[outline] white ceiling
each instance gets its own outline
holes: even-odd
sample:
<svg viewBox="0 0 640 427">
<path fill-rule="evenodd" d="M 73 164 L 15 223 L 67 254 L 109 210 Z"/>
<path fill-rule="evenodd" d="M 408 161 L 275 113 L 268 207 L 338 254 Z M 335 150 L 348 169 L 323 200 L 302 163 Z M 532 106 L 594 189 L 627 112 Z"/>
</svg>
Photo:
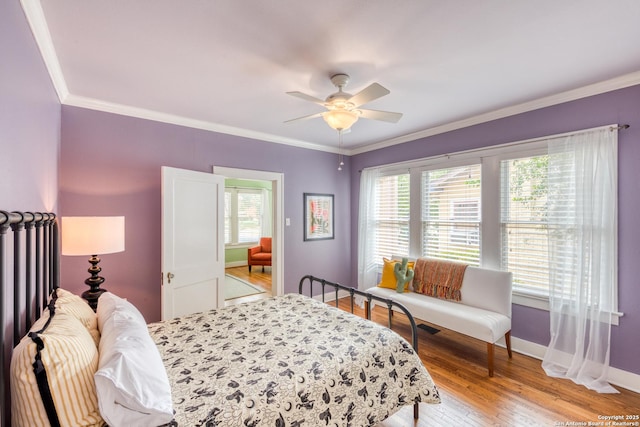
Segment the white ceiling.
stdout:
<svg viewBox="0 0 640 427">
<path fill-rule="evenodd" d="M 397 124 L 360 119 L 344 138 L 345 146 L 352 154 L 572 99 L 640 83 L 640 0 L 402 0 L 108 0 L 21 0 L 62 103 L 329 151 L 337 149 L 338 135 L 320 118 L 284 125 L 288 119 L 323 111 L 321 106 L 284 94 L 296 90 L 322 99 L 336 90 L 328 78 L 338 72 L 350 74 L 351 82 L 345 90 L 354 94 L 376 81 L 392 92 L 365 107 L 404 113 Z"/>
</svg>

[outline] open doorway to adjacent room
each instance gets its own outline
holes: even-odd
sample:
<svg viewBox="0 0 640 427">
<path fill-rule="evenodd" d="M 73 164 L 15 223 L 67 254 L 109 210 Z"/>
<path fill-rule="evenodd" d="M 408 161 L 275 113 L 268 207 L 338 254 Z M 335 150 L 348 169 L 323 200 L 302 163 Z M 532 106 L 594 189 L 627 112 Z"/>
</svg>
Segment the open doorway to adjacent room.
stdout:
<svg viewBox="0 0 640 427">
<path fill-rule="evenodd" d="M 282 175 L 269 172 L 214 167 L 214 174 L 225 176 L 225 286 L 225 305 L 233 305 L 277 295 L 282 293 L 282 230 L 277 219 L 282 217 L 282 202 L 281 192 L 282 184 Z M 249 249 L 265 242 L 265 239 L 271 243 L 271 265 L 253 265 L 250 269 L 247 262 Z"/>
</svg>

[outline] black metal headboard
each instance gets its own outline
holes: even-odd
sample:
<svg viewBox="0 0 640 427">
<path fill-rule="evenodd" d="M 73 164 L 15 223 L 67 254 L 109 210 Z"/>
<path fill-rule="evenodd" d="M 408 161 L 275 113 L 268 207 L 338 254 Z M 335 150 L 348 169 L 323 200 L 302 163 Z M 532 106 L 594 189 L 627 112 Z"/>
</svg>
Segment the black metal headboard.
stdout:
<svg viewBox="0 0 640 427">
<path fill-rule="evenodd" d="M 59 249 L 58 228 L 55 213 L 9 212 L 0 210 L 0 336 L 2 344 L 0 355 L 0 367 L 2 371 L 0 378 L 0 426 L 10 426 L 10 410 L 9 370 L 12 349 L 26 333 L 45 307 L 50 292 L 59 286 Z M 12 312 L 11 320 L 6 318 Z"/>
</svg>

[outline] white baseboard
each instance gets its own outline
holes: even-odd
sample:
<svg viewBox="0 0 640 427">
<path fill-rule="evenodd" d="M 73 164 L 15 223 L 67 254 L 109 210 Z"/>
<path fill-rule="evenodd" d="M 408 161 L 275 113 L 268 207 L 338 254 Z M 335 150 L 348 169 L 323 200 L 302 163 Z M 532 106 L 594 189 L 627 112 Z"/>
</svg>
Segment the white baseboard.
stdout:
<svg viewBox="0 0 640 427">
<path fill-rule="evenodd" d="M 640 375 L 622 370 L 614 367 L 610 367 L 608 381 L 610 383 L 637 393 L 640 393 Z M 546 351 L 546 346 L 524 340 L 516 337 L 512 337 L 511 340 L 513 351 L 541 360 L 542 360 Z M 498 344 L 504 347 L 503 342 Z"/>
</svg>

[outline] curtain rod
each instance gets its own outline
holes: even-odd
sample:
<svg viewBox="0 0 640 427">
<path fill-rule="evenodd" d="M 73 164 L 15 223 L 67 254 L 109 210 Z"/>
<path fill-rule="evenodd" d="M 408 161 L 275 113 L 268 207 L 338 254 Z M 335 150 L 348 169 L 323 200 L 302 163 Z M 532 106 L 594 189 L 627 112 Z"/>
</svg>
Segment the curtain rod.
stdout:
<svg viewBox="0 0 640 427">
<path fill-rule="evenodd" d="M 364 169 L 391 169 L 396 167 L 400 169 L 406 168 L 409 170 L 417 163 L 444 158 L 450 158 L 454 156 L 467 155 L 483 151 L 495 149 L 505 148 L 532 143 L 545 140 L 551 140 L 584 133 L 591 132 L 602 129 L 607 128 L 611 131 L 628 129 L 630 126 L 629 124 L 615 125 L 607 125 L 575 131 L 566 132 L 561 134 L 550 135 L 523 140 L 475 148 L 458 152 L 439 154 L 416 160 L 410 160 L 383 165 L 368 167 L 358 170 L 359 174 Z"/>
<path fill-rule="evenodd" d="M 612 126 L 608 129 L 611 131 L 618 130 L 623 130 L 628 128 L 631 126 L 628 124 L 622 124 L 624 125 Z"/>
</svg>

